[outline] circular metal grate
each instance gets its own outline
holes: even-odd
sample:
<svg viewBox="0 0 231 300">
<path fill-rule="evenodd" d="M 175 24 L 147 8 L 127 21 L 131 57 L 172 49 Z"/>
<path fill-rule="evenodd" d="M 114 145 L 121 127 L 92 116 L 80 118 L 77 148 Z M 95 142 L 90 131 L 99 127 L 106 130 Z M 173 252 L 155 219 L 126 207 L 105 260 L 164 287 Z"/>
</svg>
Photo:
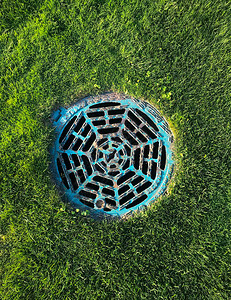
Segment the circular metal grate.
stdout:
<svg viewBox="0 0 231 300">
<path fill-rule="evenodd" d="M 158 196 L 164 192 L 173 169 L 171 145 L 173 141 L 173 136 L 166 122 L 160 115 L 158 111 L 148 103 L 122 95 L 112 93 L 108 93 L 100 96 L 84 98 L 68 109 L 60 109 L 54 113 L 53 118 L 58 136 L 53 149 L 54 168 L 57 180 L 64 191 L 67 198 L 72 204 L 86 208 L 96 215 L 103 215 L 122 216 L 144 207 L 151 202 L 155 201 Z"/>
</svg>

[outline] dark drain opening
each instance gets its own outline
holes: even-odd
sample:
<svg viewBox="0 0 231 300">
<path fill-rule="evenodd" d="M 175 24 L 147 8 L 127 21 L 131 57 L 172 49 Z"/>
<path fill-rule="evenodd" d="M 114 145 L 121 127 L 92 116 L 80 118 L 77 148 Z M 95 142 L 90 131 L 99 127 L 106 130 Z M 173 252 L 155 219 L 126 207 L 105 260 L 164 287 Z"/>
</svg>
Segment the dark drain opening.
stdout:
<svg viewBox="0 0 231 300">
<path fill-rule="evenodd" d="M 105 198 L 106 203 L 113 206 L 116 206 L 116 201 L 113 200 L 108 198 Z"/>
<path fill-rule="evenodd" d="M 106 125 L 106 121 L 104 120 L 94 120 L 96 121 L 92 121 L 93 125 L 98 126 Z"/>
<path fill-rule="evenodd" d="M 115 196 L 115 192 L 112 190 L 107 188 L 103 188 L 102 191 L 104 194 L 108 195 Z"/>
<path fill-rule="evenodd" d="M 106 134 L 118 132 L 119 128 L 113 127 L 109 128 L 98 129 L 98 132 L 101 134 Z"/>
<path fill-rule="evenodd" d="M 144 177 L 140 176 L 138 177 L 133 180 L 131 181 L 133 182 L 131 182 L 133 186 L 135 186 L 143 180 L 143 178 Z"/>
<path fill-rule="evenodd" d="M 83 146 L 83 151 L 86 152 L 89 150 L 96 138 L 96 137 L 95 133 L 92 133 L 90 137 L 87 141 L 84 147 Z"/>
<path fill-rule="evenodd" d="M 99 190 L 99 186 L 95 184 L 91 183 L 87 183 L 86 187 L 90 188 L 88 189 L 94 189 L 92 190 L 98 191 Z"/>
<path fill-rule="evenodd" d="M 95 164 L 95 166 L 96 170 L 103 174 L 104 173 L 104 169 L 100 166 L 97 164 Z"/>
<path fill-rule="evenodd" d="M 75 175 L 73 174 L 75 173 L 69 173 L 69 176 L 74 190 L 77 190 L 78 188 L 78 186 Z"/>
<path fill-rule="evenodd" d="M 153 159 L 157 159 L 158 155 L 158 150 L 159 144 L 157 141 L 155 144 L 154 142 L 153 153 L 153 157 L 152 155 Z"/>
<path fill-rule="evenodd" d="M 86 118 L 82 117 L 81 118 L 78 122 L 74 129 L 74 130 L 77 134 L 82 127 L 85 121 L 85 119 Z"/>
<path fill-rule="evenodd" d="M 123 183 L 135 175 L 135 172 L 131 171 L 130 171 L 124 175 L 120 178 L 119 178 L 117 182 L 118 184 L 119 185 Z"/>
<path fill-rule="evenodd" d="M 90 161 L 89 160 L 87 156 L 83 155 L 82 156 L 82 157 L 84 164 L 86 170 L 89 176 L 93 173 L 93 172 Z"/>
<path fill-rule="evenodd" d="M 133 145 L 138 145 L 138 143 L 135 139 L 135 138 L 132 137 L 128 132 L 123 129 L 122 132 L 125 138 Z"/>
<path fill-rule="evenodd" d="M 144 148 L 144 158 L 148 158 L 149 154 L 149 145 L 146 145 Z"/>
<path fill-rule="evenodd" d="M 146 189 L 151 186 L 151 182 L 145 182 L 144 184 L 140 186 L 136 189 L 138 193 L 141 193 L 142 192 Z"/>
<path fill-rule="evenodd" d="M 105 184 L 106 185 L 113 186 L 113 181 L 103 177 L 99 176 L 95 176 L 94 178 L 93 176 L 93 180 L 99 183 Z"/>
<path fill-rule="evenodd" d="M 120 114 L 124 114 L 125 110 L 126 109 L 113 109 L 115 110 L 110 110 L 108 111 L 108 115 L 115 115 Z"/>
<path fill-rule="evenodd" d="M 130 189 L 131 188 L 127 185 L 126 185 L 122 187 L 118 190 L 118 194 L 121 195 Z"/>
<path fill-rule="evenodd" d="M 101 103 L 90 106 L 91 110 L 93 108 L 103 108 L 115 106 L 120 106 L 120 103 L 116 102 L 103 102 L 105 103 Z"/>
<path fill-rule="evenodd" d="M 94 204 L 88 201 L 84 200 L 80 198 L 79 201 L 80 199 L 80 203 L 81 202 L 87 206 L 93 208 L 94 208 Z"/>
<path fill-rule="evenodd" d="M 144 136 L 144 135 L 139 132 L 137 132 L 136 135 L 140 141 L 144 143 L 148 141 L 147 140 Z"/>
<path fill-rule="evenodd" d="M 143 131 L 148 134 L 148 135 L 151 139 L 155 139 L 157 137 L 145 124 L 142 128 Z"/>
<path fill-rule="evenodd" d="M 148 167 L 148 163 L 149 162 L 145 161 L 144 160 L 142 170 L 143 174 L 147 175 Z"/>
<path fill-rule="evenodd" d="M 134 160 L 134 167 L 138 170 L 139 169 L 140 159 L 140 149 L 136 149 L 135 151 Z"/>
<path fill-rule="evenodd" d="M 82 189 L 79 193 L 79 195 L 86 196 L 84 197 L 90 198 L 94 200 L 96 197 L 96 195 L 90 192 L 83 190 Z"/>
<path fill-rule="evenodd" d="M 159 131 L 158 127 L 157 127 L 153 121 L 143 112 L 138 109 L 136 109 L 137 113 L 152 127 L 155 131 Z"/>
<path fill-rule="evenodd" d="M 62 155 L 64 162 L 66 166 L 66 169 L 69 170 L 71 169 L 71 165 L 67 154 L 65 153 L 62 154 Z"/>
<path fill-rule="evenodd" d="M 86 179 L 82 170 L 78 170 L 77 172 L 81 183 L 84 183 Z"/>
<path fill-rule="evenodd" d="M 74 123 L 77 118 L 76 116 L 72 118 L 65 127 L 60 137 L 59 142 L 60 143 L 62 142 L 64 138 L 67 134 L 69 130 Z"/>
<path fill-rule="evenodd" d="M 121 123 L 122 119 L 123 118 L 113 118 L 115 119 L 110 119 L 109 122 L 109 124 L 114 124 Z"/>
<path fill-rule="evenodd" d="M 102 111 L 100 111 L 96 112 L 98 111 L 94 112 L 87 113 L 87 116 L 91 118 L 96 117 L 104 116 L 104 112 Z"/>
<path fill-rule="evenodd" d="M 134 192 L 130 192 L 130 193 L 120 199 L 120 205 L 122 205 L 126 203 L 126 202 L 130 200 L 135 196 Z"/>
<path fill-rule="evenodd" d="M 57 159 L 57 164 L 59 173 L 62 180 L 62 181 L 67 189 L 69 189 L 69 186 L 64 172 L 61 164 L 60 159 Z"/>
<path fill-rule="evenodd" d="M 137 117 L 135 114 L 130 111 L 129 110 L 128 115 L 131 119 L 132 120 L 139 126 L 141 123 L 140 119 L 138 118 Z"/>
<path fill-rule="evenodd" d="M 69 148 L 75 137 L 74 135 L 70 135 L 70 136 L 66 142 L 63 147 L 64 150 L 67 150 Z"/>
<path fill-rule="evenodd" d="M 141 203 L 145 200 L 147 199 L 147 195 L 143 195 L 141 196 L 135 200 L 130 204 L 126 206 L 126 210 L 127 209 L 131 208 Z"/>
<path fill-rule="evenodd" d="M 81 139 L 77 139 L 77 140 L 72 149 L 75 151 L 77 151 L 80 147 L 82 143 L 82 140 Z"/>
<path fill-rule="evenodd" d="M 160 167 L 163 171 L 165 169 L 166 159 L 166 149 L 164 145 L 162 147 L 161 162 Z"/>
<path fill-rule="evenodd" d="M 79 167 L 80 166 L 80 162 L 78 156 L 76 154 L 72 154 L 72 158 L 75 165 L 75 167 Z"/>
<path fill-rule="evenodd" d="M 151 174 L 151 178 L 154 180 L 156 176 L 156 171 L 157 163 L 153 162 L 152 162 Z"/>
<path fill-rule="evenodd" d="M 84 137 L 86 137 L 89 132 L 91 128 L 89 124 L 87 124 L 84 129 L 82 133 L 80 134 Z"/>
</svg>

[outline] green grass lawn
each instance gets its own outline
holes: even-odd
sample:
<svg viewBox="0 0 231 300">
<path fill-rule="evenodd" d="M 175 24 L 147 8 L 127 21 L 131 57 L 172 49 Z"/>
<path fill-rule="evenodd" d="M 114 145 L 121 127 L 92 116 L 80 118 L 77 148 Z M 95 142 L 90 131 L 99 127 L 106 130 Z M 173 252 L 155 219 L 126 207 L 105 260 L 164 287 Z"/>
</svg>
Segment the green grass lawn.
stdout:
<svg viewBox="0 0 231 300">
<path fill-rule="evenodd" d="M 189 0 L 185 1 L 153 0 L 45 0 L 2 0 L 0 10 L 0 81 L 0 182 L 1 218 L 1 299 L 70 299 L 231 299 L 231 257 L 230 252 L 231 210 L 231 179 L 230 172 L 231 138 L 231 6 L 230 0 Z M 51 114 L 57 107 L 70 105 L 76 99 L 90 94 L 94 95 L 110 90 L 128 94 L 151 102 L 166 116 L 175 134 L 175 153 L 177 168 L 168 194 L 146 211 L 126 221 L 96 222 L 78 212 L 74 213 L 61 201 L 49 169 L 50 157 L 49 150 L 54 141 L 54 131 L 50 119 Z"/>
</svg>

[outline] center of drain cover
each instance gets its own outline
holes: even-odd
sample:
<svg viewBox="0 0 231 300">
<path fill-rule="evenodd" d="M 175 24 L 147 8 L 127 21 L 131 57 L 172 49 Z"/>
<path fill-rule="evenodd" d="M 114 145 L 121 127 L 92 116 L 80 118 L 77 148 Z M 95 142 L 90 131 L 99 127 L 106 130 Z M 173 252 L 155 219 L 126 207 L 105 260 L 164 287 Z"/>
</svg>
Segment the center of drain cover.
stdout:
<svg viewBox="0 0 231 300">
<path fill-rule="evenodd" d="M 67 109 L 61 108 L 53 114 L 53 118 L 57 136 L 52 152 L 54 174 L 58 184 L 65 194 L 65 198 L 74 206 L 87 209 L 96 216 L 123 216 L 129 214 L 138 209 L 142 209 L 155 200 L 165 191 L 173 169 L 173 159 L 172 148 L 173 136 L 165 120 L 154 107 L 148 103 L 123 95 L 112 93 L 107 93 L 100 96 L 86 97 Z"/>
</svg>

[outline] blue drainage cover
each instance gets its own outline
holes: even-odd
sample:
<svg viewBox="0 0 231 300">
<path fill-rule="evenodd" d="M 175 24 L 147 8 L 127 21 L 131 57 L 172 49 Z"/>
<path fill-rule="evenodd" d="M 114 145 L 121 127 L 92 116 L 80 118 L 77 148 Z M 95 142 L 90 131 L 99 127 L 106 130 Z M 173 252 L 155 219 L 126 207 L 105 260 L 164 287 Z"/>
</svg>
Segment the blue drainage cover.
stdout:
<svg viewBox="0 0 231 300">
<path fill-rule="evenodd" d="M 84 98 L 68 109 L 61 108 L 53 114 L 53 120 L 56 128 L 57 136 L 52 152 L 54 173 L 58 184 L 64 193 L 67 200 L 76 207 L 89 210 L 92 216 L 115 216 L 120 217 L 130 214 L 134 211 L 142 209 L 159 197 L 165 190 L 173 169 L 173 159 L 172 148 L 173 136 L 167 123 L 155 108 L 148 103 L 123 95 L 112 93 L 107 93 L 100 96 Z"/>
</svg>

